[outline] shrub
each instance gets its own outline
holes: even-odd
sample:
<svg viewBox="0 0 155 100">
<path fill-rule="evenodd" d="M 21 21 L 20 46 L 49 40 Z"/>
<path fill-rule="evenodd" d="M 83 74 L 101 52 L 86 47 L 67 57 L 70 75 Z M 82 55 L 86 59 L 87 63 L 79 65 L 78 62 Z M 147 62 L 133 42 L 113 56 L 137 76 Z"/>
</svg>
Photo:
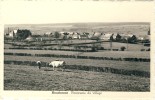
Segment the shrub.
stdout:
<svg viewBox="0 0 155 100">
<path fill-rule="evenodd" d="M 145 49 L 141 49 L 141 51 L 145 51 Z"/>
<path fill-rule="evenodd" d="M 145 51 L 150 51 L 150 48 L 149 48 Z"/>
<path fill-rule="evenodd" d="M 92 50 L 90 51 L 95 52 L 97 51 L 97 48 L 96 47 L 92 47 Z"/>
<path fill-rule="evenodd" d="M 121 51 L 123 51 L 127 48 L 123 46 L 119 49 L 121 49 Z"/>
</svg>

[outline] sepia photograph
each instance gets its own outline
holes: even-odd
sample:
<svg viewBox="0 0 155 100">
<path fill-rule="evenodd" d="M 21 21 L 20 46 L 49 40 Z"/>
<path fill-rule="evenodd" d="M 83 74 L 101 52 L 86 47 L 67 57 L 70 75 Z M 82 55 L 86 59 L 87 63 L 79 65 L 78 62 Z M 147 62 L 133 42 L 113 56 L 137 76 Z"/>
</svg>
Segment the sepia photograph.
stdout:
<svg viewBox="0 0 155 100">
<path fill-rule="evenodd" d="M 5 1 L 0 1 L 0 44 L 1 48 L 0 61 L 0 86 L 0 97 L 3 100 L 16 100 L 20 99 L 25 100 L 29 100 L 33 99 L 38 100 L 89 100 L 99 100 L 103 99 L 108 100 L 119 100 L 119 98 L 127 100 L 133 99 L 134 100 L 152 100 L 155 96 L 155 60 L 154 53 L 155 23 L 154 4 L 150 1 L 140 1 L 134 0 L 130 1 L 110 0 L 44 0 L 46 1 L 38 0 L 25 0 L 21 1 L 7 0 Z"/>
<path fill-rule="evenodd" d="M 53 90 L 60 91 L 150 91 L 150 23 L 135 23 L 129 22 L 131 23 L 89 23 L 47 24 L 35 24 L 13 25 L 5 25 L 4 46 L 4 90 L 40 90 L 49 91 Z"/>
</svg>

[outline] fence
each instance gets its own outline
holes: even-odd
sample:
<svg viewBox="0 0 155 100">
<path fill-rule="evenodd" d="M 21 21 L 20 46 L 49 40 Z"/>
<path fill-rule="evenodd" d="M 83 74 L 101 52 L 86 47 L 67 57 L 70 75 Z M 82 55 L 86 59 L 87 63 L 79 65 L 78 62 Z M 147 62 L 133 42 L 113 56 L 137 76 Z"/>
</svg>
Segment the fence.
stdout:
<svg viewBox="0 0 155 100">
<path fill-rule="evenodd" d="M 52 54 L 35 54 L 21 53 L 4 53 L 4 55 L 8 55 L 21 56 L 29 56 L 44 57 L 50 57 L 65 58 L 73 58 L 82 59 L 86 59 L 101 60 L 107 60 L 122 61 L 126 61 L 141 62 L 150 62 L 150 58 L 120 58 L 106 57 L 102 57 L 88 56 L 82 56 L 70 55 L 66 55 Z"/>
<path fill-rule="evenodd" d="M 15 47 L 11 48 L 6 48 L 9 49 L 14 49 L 27 50 L 52 50 L 65 51 L 73 51 L 86 52 L 93 52 L 90 48 L 84 49 L 64 49 L 60 48 L 62 49 L 52 48 L 30 48 L 18 47 Z M 5 49 L 5 48 L 4 47 L 4 49 Z"/>
</svg>

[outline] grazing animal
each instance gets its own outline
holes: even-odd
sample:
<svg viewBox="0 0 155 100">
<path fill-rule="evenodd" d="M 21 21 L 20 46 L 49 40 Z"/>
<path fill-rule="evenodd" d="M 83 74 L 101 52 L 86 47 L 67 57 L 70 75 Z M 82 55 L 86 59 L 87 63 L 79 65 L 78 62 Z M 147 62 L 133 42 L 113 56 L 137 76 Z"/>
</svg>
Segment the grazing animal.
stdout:
<svg viewBox="0 0 155 100">
<path fill-rule="evenodd" d="M 66 65 L 65 61 L 62 61 L 56 60 L 51 62 L 50 61 L 49 66 L 53 66 L 53 70 L 54 72 L 54 68 L 61 68 L 62 70 L 63 71 L 65 67 L 65 63 Z"/>
<path fill-rule="evenodd" d="M 41 69 L 41 61 L 37 61 L 36 63 L 37 63 L 39 69 Z"/>
</svg>

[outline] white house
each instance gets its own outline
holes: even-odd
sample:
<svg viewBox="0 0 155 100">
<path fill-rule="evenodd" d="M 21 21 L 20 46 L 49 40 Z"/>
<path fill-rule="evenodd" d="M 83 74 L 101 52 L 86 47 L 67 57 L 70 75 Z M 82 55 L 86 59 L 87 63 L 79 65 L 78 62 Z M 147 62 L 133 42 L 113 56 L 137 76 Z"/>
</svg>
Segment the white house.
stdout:
<svg viewBox="0 0 155 100">
<path fill-rule="evenodd" d="M 95 32 L 94 33 L 91 38 L 92 39 L 99 39 L 102 34 L 103 33 Z"/>
<path fill-rule="evenodd" d="M 79 33 L 75 32 L 72 34 L 72 39 L 80 39 L 81 38 Z"/>
<path fill-rule="evenodd" d="M 51 32 L 47 32 L 43 35 L 48 36 L 52 36 L 54 34 Z"/>
<path fill-rule="evenodd" d="M 114 33 L 106 33 L 102 35 L 101 34 L 100 39 L 105 40 L 110 40 L 110 39 L 113 34 Z"/>
<path fill-rule="evenodd" d="M 14 38 L 16 36 L 17 32 L 17 30 L 14 30 L 10 32 L 11 33 L 5 34 L 10 38 Z"/>
<path fill-rule="evenodd" d="M 33 37 L 31 36 L 29 36 L 24 40 L 29 41 L 33 41 Z"/>
</svg>

